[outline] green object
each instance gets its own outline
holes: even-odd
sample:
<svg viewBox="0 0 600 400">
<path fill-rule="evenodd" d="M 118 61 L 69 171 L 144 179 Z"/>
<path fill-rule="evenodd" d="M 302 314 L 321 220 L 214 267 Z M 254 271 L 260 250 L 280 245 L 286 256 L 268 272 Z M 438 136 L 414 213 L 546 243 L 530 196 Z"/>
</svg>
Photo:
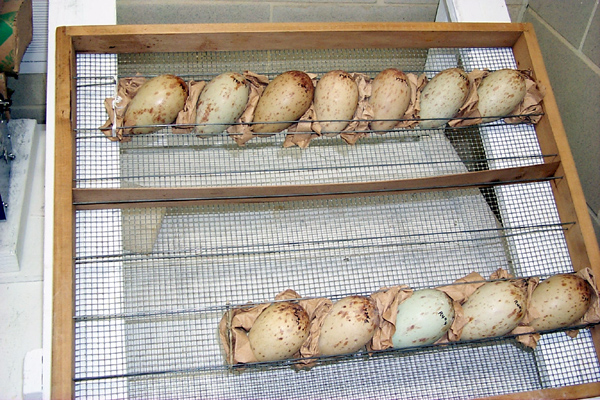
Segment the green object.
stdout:
<svg viewBox="0 0 600 400">
<path fill-rule="evenodd" d="M 15 19 L 18 12 L 14 11 L 16 12 L 11 12 L 0 15 L 0 46 L 9 38 L 13 35 L 14 29 L 13 30 L 14 24 Z"/>
<path fill-rule="evenodd" d="M 14 54 L 15 50 L 11 49 L 4 59 L 0 60 L 0 71 L 5 71 L 9 70 L 13 68 L 15 64 L 15 59 Z"/>
</svg>

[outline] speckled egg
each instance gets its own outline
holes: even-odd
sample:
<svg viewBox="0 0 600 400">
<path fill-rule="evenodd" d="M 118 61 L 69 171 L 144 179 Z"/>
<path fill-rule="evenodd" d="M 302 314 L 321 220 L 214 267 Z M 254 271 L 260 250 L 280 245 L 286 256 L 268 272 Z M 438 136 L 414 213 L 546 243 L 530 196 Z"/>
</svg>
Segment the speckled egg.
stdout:
<svg viewBox="0 0 600 400">
<path fill-rule="evenodd" d="M 563 328 L 572 325 L 582 318 L 590 306 L 592 301 L 592 290 L 589 284 L 583 279 L 575 275 L 569 274 L 562 274 L 552 276 L 539 284 L 533 292 L 531 300 L 531 307 L 539 311 L 541 315 L 529 324 L 536 330 L 547 330 Z"/>
<path fill-rule="evenodd" d="M 319 80 L 316 86 L 314 97 L 314 107 L 317 119 L 321 121 L 320 124 L 324 133 L 331 132 L 337 132 L 344 129 L 352 118 L 358 105 L 358 96 L 359 98 L 358 86 L 350 74 L 341 70 L 335 70 L 327 73 Z"/>
<path fill-rule="evenodd" d="M 419 122 L 419 127 L 424 128 L 437 128 L 446 124 L 449 120 L 455 116 L 468 97 L 470 85 L 467 73 L 458 68 L 451 68 L 443 71 L 435 75 L 426 85 L 421 94 L 420 101 L 420 117 L 423 121 Z"/>
<path fill-rule="evenodd" d="M 337 301 L 332 307 L 324 319 L 321 328 L 318 344 L 320 355 L 336 355 L 356 352 L 365 346 L 372 338 L 379 324 L 380 318 L 379 314 L 373 302 L 370 298 L 362 296 L 348 296 Z"/>
<path fill-rule="evenodd" d="M 274 133 L 279 132 L 287 128 L 307 111 L 313 101 L 314 93 L 314 86 L 310 77 L 305 73 L 301 71 L 289 71 L 279 75 L 268 84 L 260 98 L 254 112 L 253 121 L 254 121 L 253 130 L 256 133 Z"/>
<path fill-rule="evenodd" d="M 448 330 L 452 324 L 454 319 L 455 313 L 452 301 L 445 293 L 434 289 L 422 289 L 414 292 L 411 297 L 399 304 L 395 327 L 396 331 L 391 339 L 395 348 L 401 348 L 432 344 L 442 337 Z"/>
<path fill-rule="evenodd" d="M 228 72 L 219 75 L 211 80 L 206 86 L 200 95 L 198 100 L 196 112 L 196 123 L 201 124 L 196 127 L 196 132 L 201 133 L 218 133 L 223 131 L 240 117 L 247 105 L 249 93 L 249 87 L 243 75 L 235 72 Z"/>
<path fill-rule="evenodd" d="M 291 358 L 299 349 L 308 336 L 309 332 L 309 316 L 302 306 L 296 303 L 288 302 L 279 302 L 272 304 L 264 310 L 258 317 L 254 323 L 248 335 L 249 342 L 253 353 L 258 361 L 276 361 Z"/>
<path fill-rule="evenodd" d="M 141 126 L 132 129 L 132 134 L 145 134 L 154 132 L 160 129 L 160 127 L 142 127 L 146 125 L 169 124 L 174 122 L 178 114 L 183 108 L 188 95 L 188 88 L 186 83 L 179 77 L 172 75 L 160 75 L 145 82 L 138 90 L 136 94 L 130 102 L 125 112 L 123 126 Z"/>
<path fill-rule="evenodd" d="M 482 80 L 480 85 L 477 90 L 479 100 L 478 105 L 478 109 L 482 117 L 482 122 L 491 122 L 508 115 L 523 99 L 527 93 L 525 79 L 521 73 L 512 69 L 502 69 L 491 73 Z"/>
<path fill-rule="evenodd" d="M 526 291 L 509 281 L 495 281 L 485 283 L 472 294 L 463 305 L 464 318 L 467 322 L 462 331 L 460 340 L 470 340 L 502 336 L 512 331 L 519 324 L 526 312 Z"/>
<path fill-rule="evenodd" d="M 371 129 L 378 131 L 385 131 L 394 127 L 398 122 L 394 120 L 400 119 L 406 112 L 410 104 L 411 92 L 411 88 L 408 82 L 408 77 L 403 72 L 393 68 L 382 70 L 372 81 L 372 89 L 369 101 L 372 107 L 374 116 L 374 120 L 383 120 L 371 122 Z"/>
</svg>

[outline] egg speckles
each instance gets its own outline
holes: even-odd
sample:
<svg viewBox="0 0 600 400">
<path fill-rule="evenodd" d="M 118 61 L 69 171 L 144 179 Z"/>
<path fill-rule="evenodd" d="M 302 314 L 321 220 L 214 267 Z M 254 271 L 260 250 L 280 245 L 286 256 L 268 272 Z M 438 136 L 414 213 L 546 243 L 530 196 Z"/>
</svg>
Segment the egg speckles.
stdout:
<svg viewBox="0 0 600 400">
<path fill-rule="evenodd" d="M 484 78 L 477 90 L 479 99 L 478 104 L 478 110 L 483 118 L 481 122 L 491 122 L 507 115 L 522 101 L 527 93 L 525 79 L 522 74 L 515 70 L 509 69 L 503 69 L 493 72 Z"/>
<path fill-rule="evenodd" d="M 219 75 L 211 80 L 206 86 L 200 95 L 197 106 L 196 117 L 196 123 L 201 125 L 196 126 L 196 132 L 209 134 L 222 132 L 227 126 L 233 123 L 241 116 L 248 102 L 249 88 L 244 76 L 238 73 L 232 72 L 229 72 Z"/>
<path fill-rule="evenodd" d="M 375 331 L 379 324 L 380 318 L 378 311 L 370 298 L 362 296 L 348 296 L 336 302 L 324 319 L 321 328 L 318 345 L 320 354 L 325 355 L 337 355 L 355 352 L 364 347 L 374 335 Z"/>
<path fill-rule="evenodd" d="M 129 104 L 124 116 L 124 126 L 140 126 L 132 129 L 132 134 L 145 134 L 154 132 L 162 128 L 144 125 L 156 125 L 169 124 L 174 122 L 179 112 L 183 109 L 188 93 L 188 88 L 186 83 L 179 77 L 172 75 L 160 75 L 145 82 L 139 89 Z"/>
<path fill-rule="evenodd" d="M 540 316 L 532 321 L 530 324 L 535 330 L 548 330 L 561 328 L 570 326 L 582 318 L 590 306 L 592 299 L 592 290 L 588 283 L 583 279 L 575 275 L 567 274 L 561 274 L 552 276 L 539 284 L 533 292 L 531 300 L 531 307 L 539 312 Z"/>
<path fill-rule="evenodd" d="M 372 90 L 369 102 L 373 109 L 373 116 L 374 120 L 371 124 L 372 129 L 378 131 L 383 131 L 388 130 L 394 127 L 399 119 L 404 115 L 409 106 L 412 92 L 406 74 L 396 69 L 390 68 L 380 72 L 374 79 L 372 83 Z"/>
<path fill-rule="evenodd" d="M 398 313 L 396 319 L 395 332 L 392 338 L 393 344 L 395 348 L 401 348 L 432 344 L 443 336 L 453 323 L 455 313 L 452 301 L 445 293 L 434 289 L 422 289 L 414 292 L 411 297 L 399 304 L 398 309 Z"/>
<path fill-rule="evenodd" d="M 359 94 L 358 87 L 353 78 L 349 73 L 339 70 L 335 70 L 327 73 L 320 79 L 316 86 L 314 97 L 314 106 L 317 119 L 321 120 L 320 124 L 324 132 L 335 132 L 343 130 L 348 124 L 355 112 L 357 107 Z"/>
<path fill-rule="evenodd" d="M 527 295 L 525 290 L 509 281 L 495 281 L 485 283 L 472 294 L 463 305 L 464 318 L 467 322 L 462 331 L 461 340 L 470 340 L 501 336 L 506 334 L 513 330 L 525 316 Z"/>
<path fill-rule="evenodd" d="M 419 123 L 420 128 L 437 128 L 446 124 L 451 118 L 455 116 L 468 97 L 470 86 L 468 75 L 462 70 L 458 68 L 451 68 L 443 71 L 434 76 L 427 84 L 421 93 L 420 106 L 420 118 L 424 120 Z"/>
<path fill-rule="evenodd" d="M 309 330 L 309 317 L 306 311 L 299 304 L 290 302 L 273 303 L 261 313 L 254 323 L 248 335 L 249 342 L 253 353 L 258 361 L 276 361 L 291 358 L 299 349 L 308 336 Z"/>
<path fill-rule="evenodd" d="M 305 73 L 301 71 L 289 71 L 279 75 L 268 84 L 259 100 L 254 112 L 253 121 L 257 123 L 252 126 L 255 133 L 274 133 L 279 132 L 288 127 L 308 110 L 313 100 L 314 94 L 314 86 L 310 77 Z"/>
</svg>

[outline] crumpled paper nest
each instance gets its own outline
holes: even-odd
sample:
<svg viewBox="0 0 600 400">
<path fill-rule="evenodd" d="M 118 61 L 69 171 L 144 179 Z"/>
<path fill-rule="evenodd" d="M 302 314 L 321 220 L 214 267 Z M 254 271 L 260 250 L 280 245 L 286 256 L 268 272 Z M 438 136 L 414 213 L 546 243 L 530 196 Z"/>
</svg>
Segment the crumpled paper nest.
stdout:
<svg viewBox="0 0 600 400">
<path fill-rule="evenodd" d="M 232 365 L 243 363 L 258 362 L 253 353 L 247 336 L 254 323 L 263 310 L 273 303 L 264 303 L 241 308 L 234 308 L 226 312 L 219 323 L 219 334 L 224 349 L 227 362 Z M 275 301 L 292 300 L 298 300 L 298 304 L 302 306 L 308 313 L 310 324 L 309 335 L 300 349 L 292 358 L 299 358 L 314 357 L 315 349 L 318 344 L 318 337 L 320 333 L 320 323 L 333 304 L 330 299 L 322 298 L 299 300 L 301 296 L 293 290 L 287 289 L 276 296 Z M 312 361 L 306 361 L 304 365 L 309 365 Z"/>
<path fill-rule="evenodd" d="M 131 128 L 122 129 L 125 112 L 129 103 L 146 79 L 142 77 L 120 78 L 117 88 L 117 97 L 105 99 L 104 104 L 109 118 L 99 129 L 112 141 L 131 141 Z M 363 73 L 351 73 L 359 89 L 359 101 L 351 122 L 338 135 L 347 143 L 353 146 L 359 139 L 371 135 L 370 122 L 373 118 L 373 111 L 369 102 L 373 80 Z M 249 99 L 242 116 L 232 125 L 227 130 L 233 140 L 241 146 L 256 137 L 272 136 L 272 134 L 255 134 L 252 129 L 254 111 L 263 92 L 269 81 L 268 77 L 246 70 L 243 74 L 250 87 Z M 508 123 L 536 123 L 540 120 L 542 111 L 541 102 L 545 94 L 545 88 L 534 79 L 530 71 L 520 70 L 521 74 L 526 78 L 527 93 L 522 102 L 510 113 L 513 117 L 503 118 Z M 312 103 L 308 110 L 299 118 L 298 122 L 287 128 L 283 147 L 297 146 L 303 148 L 307 148 L 311 140 L 322 135 L 321 125 L 317 119 Z M 482 120 L 477 108 L 478 99 L 477 90 L 483 78 L 488 75 L 490 71 L 477 69 L 468 74 L 470 82 L 470 91 L 467 99 L 454 118 L 447 123 L 452 127 L 459 127 L 479 124 Z M 407 72 L 408 82 L 412 92 L 408 109 L 395 126 L 389 130 L 413 128 L 419 123 L 420 95 L 428 81 L 424 73 L 419 76 Z M 172 133 L 191 133 L 194 129 L 196 117 L 196 103 L 207 82 L 188 81 L 189 93 L 184 108 L 178 115 Z M 315 74 L 308 73 L 311 77 L 315 86 L 318 81 Z M 339 133 L 334 133 L 327 136 L 335 136 Z"/>
<path fill-rule="evenodd" d="M 130 135 L 133 128 L 121 129 L 124 124 L 124 118 L 127 107 L 141 86 L 145 83 L 147 79 L 143 77 L 138 76 L 119 79 L 117 87 L 117 93 L 116 97 L 105 98 L 104 105 L 108 115 L 108 120 L 99 128 L 111 141 L 131 141 Z"/>
<path fill-rule="evenodd" d="M 535 348 L 541 336 L 528 324 L 539 316 L 539 311 L 532 307 L 530 301 L 533 292 L 539 283 L 539 278 L 515 278 L 503 269 L 497 269 L 487 280 L 476 271 L 456 280 L 451 284 L 433 288 L 447 294 L 452 300 L 455 312 L 455 318 L 448 332 L 433 344 L 440 344 L 459 341 L 463 329 L 467 322 L 464 316 L 462 306 L 474 292 L 488 281 L 499 280 L 510 280 L 516 285 L 526 290 L 526 314 L 520 324 L 507 335 L 514 335 L 519 342 L 528 347 Z M 232 308 L 223 315 L 219 325 L 219 334 L 227 363 L 232 365 L 258 362 L 249 345 L 248 334 L 257 318 L 272 302 Z M 320 355 L 318 344 L 322 323 L 334 303 L 326 298 L 302 299 L 298 293 L 290 288 L 276 295 L 275 301 L 296 300 L 309 314 L 309 335 L 297 353 L 292 356 L 297 368 L 309 368 L 316 364 L 315 358 Z M 395 328 L 398 306 L 413 295 L 413 290 L 405 284 L 380 289 L 369 296 L 373 301 L 381 317 L 379 326 L 367 347 L 367 351 L 379 351 L 393 348 L 392 338 L 395 332 Z M 591 270 L 587 268 L 574 274 L 586 280 L 592 289 L 593 296 L 591 305 L 583 317 L 573 326 L 591 324 L 600 322 L 600 299 L 598 289 Z M 567 334 L 572 337 L 577 336 L 578 330 L 566 330 Z"/>
</svg>

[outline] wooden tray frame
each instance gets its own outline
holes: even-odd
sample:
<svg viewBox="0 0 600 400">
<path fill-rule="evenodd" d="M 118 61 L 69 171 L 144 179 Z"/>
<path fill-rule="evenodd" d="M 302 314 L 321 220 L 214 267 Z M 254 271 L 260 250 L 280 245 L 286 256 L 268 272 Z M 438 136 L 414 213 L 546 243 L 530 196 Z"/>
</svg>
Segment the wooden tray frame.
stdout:
<svg viewBox="0 0 600 400">
<path fill-rule="evenodd" d="M 291 200 L 306 195 L 338 197 L 354 191 L 371 195 L 420 190 L 439 186 L 442 181 L 446 188 L 473 185 L 479 186 L 499 181 L 556 177 L 551 183 L 561 220 L 577 222 L 564 233 L 575 269 L 590 267 L 600 278 L 600 253 L 579 179 L 532 24 L 483 23 L 266 23 L 260 24 L 144 25 L 61 27 L 56 30 L 56 106 L 55 145 L 56 151 L 54 195 L 53 292 L 51 395 L 53 399 L 74 398 L 74 297 L 75 209 L 179 204 L 184 205 L 229 201 L 242 202 L 271 201 Z M 75 57 L 77 53 L 112 53 L 192 51 L 303 49 L 355 48 L 357 43 L 366 48 L 491 47 L 512 47 L 519 69 L 530 69 L 536 79 L 548 89 L 543 104 L 545 115 L 535 128 L 543 154 L 556 154 L 555 158 L 537 166 L 460 174 L 442 178 L 432 178 L 333 185 L 299 185 L 286 187 L 157 189 L 128 189 L 100 190 L 75 188 L 75 140 L 74 133 L 76 113 Z M 493 399 L 584 398 L 600 396 L 600 382 L 498 396 Z M 598 358 L 600 356 L 600 328 L 594 326 L 591 330 Z"/>
</svg>

